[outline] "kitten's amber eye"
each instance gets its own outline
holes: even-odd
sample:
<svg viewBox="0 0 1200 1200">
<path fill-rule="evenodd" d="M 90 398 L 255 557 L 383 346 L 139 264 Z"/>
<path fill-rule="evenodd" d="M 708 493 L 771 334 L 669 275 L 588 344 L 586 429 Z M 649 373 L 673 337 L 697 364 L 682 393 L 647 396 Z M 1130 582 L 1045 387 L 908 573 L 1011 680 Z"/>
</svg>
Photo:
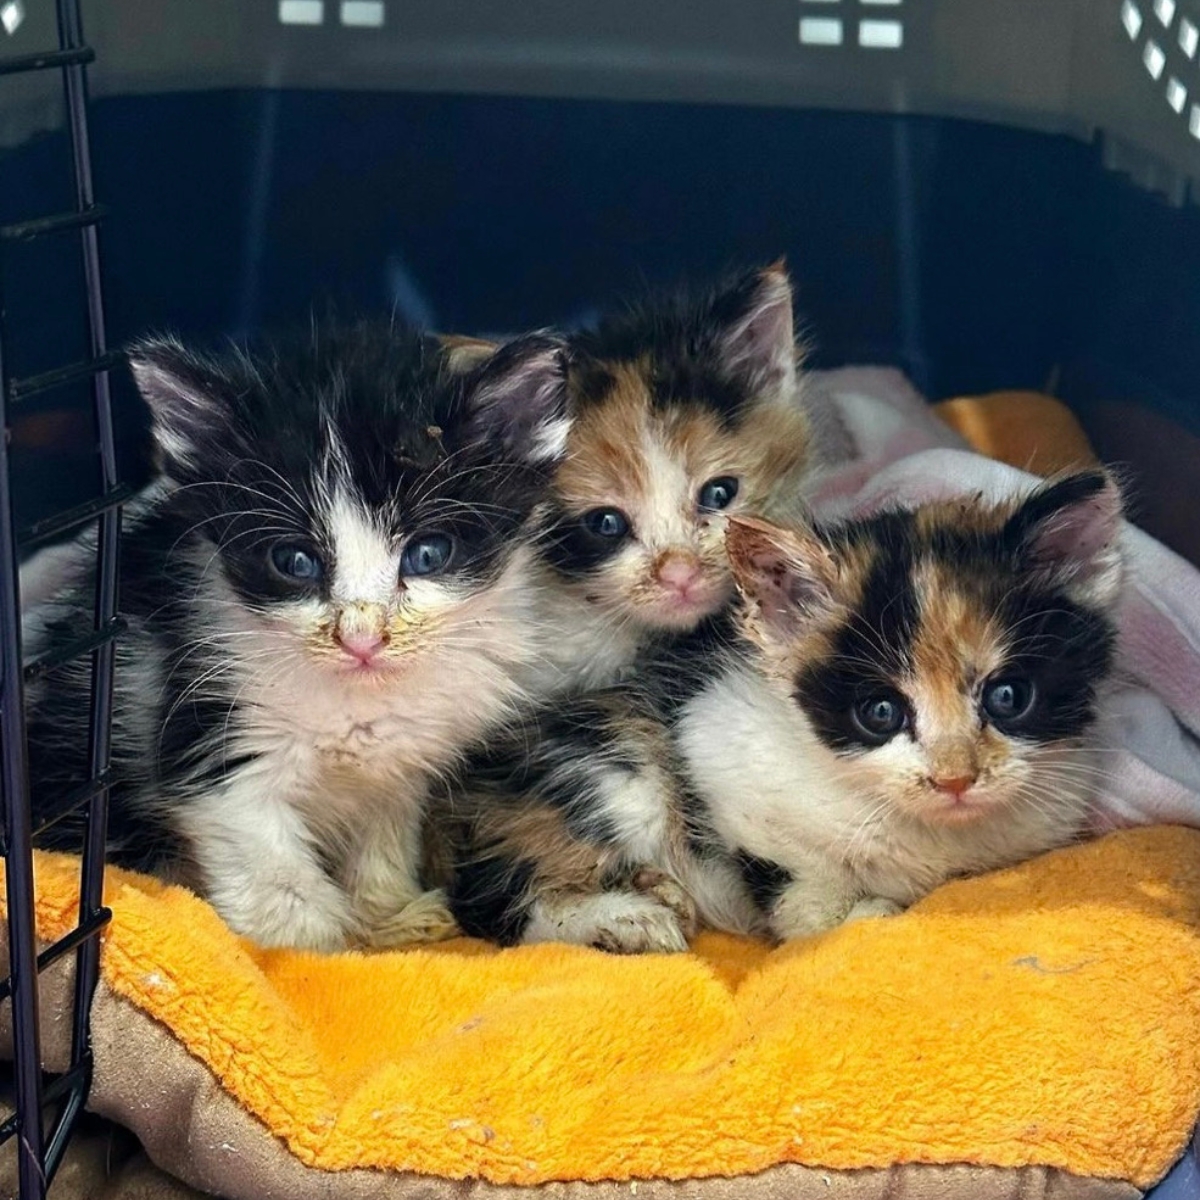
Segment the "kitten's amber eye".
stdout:
<svg viewBox="0 0 1200 1200">
<path fill-rule="evenodd" d="M 1009 723 L 1018 722 L 1029 714 L 1036 698 L 1036 690 L 1033 681 L 1018 677 L 1009 677 L 992 681 L 985 685 L 982 696 L 982 706 L 986 714 L 999 723 Z"/>
<path fill-rule="evenodd" d="M 698 495 L 698 507 L 704 510 L 715 511 L 725 509 L 731 503 L 738 493 L 739 481 L 733 476 L 724 476 L 715 478 L 705 483 L 701 488 Z"/>
<path fill-rule="evenodd" d="M 613 539 L 625 536 L 630 528 L 628 519 L 621 510 L 614 508 L 598 508 L 585 513 L 582 518 L 583 525 L 592 533 L 602 538 Z"/>
<path fill-rule="evenodd" d="M 319 557 L 310 550 L 294 544 L 281 543 L 273 547 L 270 552 L 270 560 L 273 567 L 279 574 L 292 581 L 311 583 L 319 581 L 323 574 L 323 565 Z"/>
<path fill-rule="evenodd" d="M 906 703 L 896 692 L 884 691 L 866 697 L 856 702 L 852 710 L 853 720 L 864 740 L 881 745 L 903 729 L 908 720 Z"/>
<path fill-rule="evenodd" d="M 453 554 L 453 542 L 448 536 L 438 533 L 416 536 L 405 547 L 401 556 L 401 573 L 406 576 L 432 576 L 442 573 L 448 566 Z"/>
</svg>

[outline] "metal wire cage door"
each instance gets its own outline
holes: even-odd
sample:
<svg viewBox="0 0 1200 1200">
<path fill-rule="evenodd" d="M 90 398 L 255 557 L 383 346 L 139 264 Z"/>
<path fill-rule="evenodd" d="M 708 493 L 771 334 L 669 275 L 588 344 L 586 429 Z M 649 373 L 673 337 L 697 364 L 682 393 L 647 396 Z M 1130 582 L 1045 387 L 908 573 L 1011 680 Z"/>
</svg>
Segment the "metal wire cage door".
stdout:
<svg viewBox="0 0 1200 1200">
<path fill-rule="evenodd" d="M 10 973 L 0 986 L 0 1000 L 12 1001 L 15 1113 L 0 1125 L 0 1142 L 16 1137 L 20 1200 L 44 1198 L 88 1094 L 92 1063 L 88 1019 L 99 968 L 100 932 L 111 916 L 102 901 L 109 762 L 114 640 L 123 625 L 116 612 L 120 505 L 129 492 L 118 483 L 108 370 L 120 358 L 106 347 L 97 224 L 104 213 L 94 202 L 88 132 L 86 66 L 95 56 L 84 42 L 78 0 L 57 0 L 58 49 L 0 60 L 0 77 L 35 71 L 59 71 L 62 76 L 76 201 L 72 209 L 0 227 L 0 423 L 5 435 L 0 441 L 0 768 Z M 63 795 L 44 798 L 38 829 L 77 811 L 86 817 L 77 927 L 38 954 L 35 931 L 32 838 L 24 701 L 25 683 L 86 655 L 92 659 L 87 775 Z M 20 530 L 15 525 L 10 468 L 10 412 L 29 397 L 90 378 L 99 487 L 95 499 Z M 11 378 L 4 317 L 6 304 L 20 299 L 3 295 L 4 257 L 15 243 L 62 236 L 79 238 L 85 295 L 79 298 L 80 318 L 86 320 L 90 352 L 84 360 L 24 378 Z M 18 562 L 21 550 L 97 522 L 94 623 L 60 652 L 26 663 L 22 655 Z M 76 956 L 70 1058 L 66 1071 L 51 1079 L 42 1069 L 37 977 L 45 967 L 73 951 Z"/>
</svg>

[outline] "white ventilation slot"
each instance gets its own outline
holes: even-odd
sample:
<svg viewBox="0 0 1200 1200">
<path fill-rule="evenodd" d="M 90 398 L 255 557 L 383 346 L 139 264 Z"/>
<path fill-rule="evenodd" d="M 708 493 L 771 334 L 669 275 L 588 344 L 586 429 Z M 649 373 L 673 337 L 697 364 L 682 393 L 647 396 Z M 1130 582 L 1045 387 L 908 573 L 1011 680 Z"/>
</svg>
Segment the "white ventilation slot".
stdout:
<svg viewBox="0 0 1200 1200">
<path fill-rule="evenodd" d="M 384 24 L 385 10 L 383 0 L 342 0 L 340 7 L 340 18 L 342 25 L 361 28 L 381 28 Z"/>
<path fill-rule="evenodd" d="M 13 35 L 23 22 L 26 14 L 22 0 L 6 0 L 0 7 L 0 24 L 8 35 Z"/>
<path fill-rule="evenodd" d="M 901 0 L 861 0 L 861 3 L 865 6 L 869 5 L 888 6 L 898 6 L 901 2 Z"/>
<path fill-rule="evenodd" d="M 1141 12 L 1131 0 L 1124 0 L 1121 9 L 1121 19 L 1130 39 L 1136 40 L 1142 28 L 1143 20 Z"/>
<path fill-rule="evenodd" d="M 865 48 L 878 49 L 900 49 L 903 43 L 903 26 L 899 21 L 885 20 L 862 20 L 859 25 L 859 45 Z"/>
<path fill-rule="evenodd" d="M 1196 25 L 1185 17 L 1180 20 L 1178 39 L 1179 46 L 1189 59 L 1195 56 L 1200 39 L 1200 32 Z"/>
<path fill-rule="evenodd" d="M 1170 76 L 1166 86 L 1166 96 L 1168 104 L 1177 113 L 1182 113 L 1187 99 L 1187 88 L 1177 77 Z"/>
<path fill-rule="evenodd" d="M 1200 104 L 1193 104 L 1191 108 L 1189 122 L 1189 131 L 1194 138 L 1200 140 Z"/>
<path fill-rule="evenodd" d="M 1169 28 L 1174 18 L 1176 10 L 1176 0 L 1154 0 L 1154 11 L 1164 28 Z"/>
<path fill-rule="evenodd" d="M 843 40 L 843 22 L 836 18 L 822 18 L 804 17 L 799 21 L 799 41 L 806 45 L 833 46 L 841 45 Z"/>
<path fill-rule="evenodd" d="M 278 17 L 281 24 L 315 26 L 324 23 L 324 0 L 279 0 Z"/>
<path fill-rule="evenodd" d="M 1146 44 L 1143 54 L 1143 61 L 1147 71 L 1156 80 L 1161 76 L 1165 66 L 1166 58 L 1164 50 L 1151 38 Z"/>
</svg>

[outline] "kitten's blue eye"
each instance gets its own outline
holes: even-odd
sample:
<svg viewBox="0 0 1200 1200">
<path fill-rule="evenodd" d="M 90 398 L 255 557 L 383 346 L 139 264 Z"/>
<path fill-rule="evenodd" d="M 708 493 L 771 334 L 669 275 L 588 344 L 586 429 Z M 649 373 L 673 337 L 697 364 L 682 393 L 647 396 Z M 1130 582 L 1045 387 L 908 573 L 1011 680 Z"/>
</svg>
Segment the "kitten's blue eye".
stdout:
<svg viewBox="0 0 1200 1200">
<path fill-rule="evenodd" d="M 416 537 L 405 546 L 401 556 L 401 573 L 406 576 L 430 576 L 439 574 L 447 568 L 453 553 L 453 543 L 449 537 L 443 534 L 435 533 Z"/>
<path fill-rule="evenodd" d="M 270 552 L 270 560 L 276 571 L 290 580 L 308 583 L 319 581 L 323 574 L 323 565 L 320 559 L 311 551 L 297 545 L 284 543 L 274 546 Z"/>
<path fill-rule="evenodd" d="M 712 511 L 724 510 L 731 503 L 738 493 L 739 483 L 735 476 L 716 477 L 707 482 L 701 487 L 698 497 L 698 504 L 701 509 Z"/>
<path fill-rule="evenodd" d="M 582 519 L 584 526 L 591 532 L 600 537 L 611 539 L 623 537 L 629 532 L 629 521 L 623 512 L 615 508 L 599 508 L 585 513 Z"/>
<path fill-rule="evenodd" d="M 867 741 L 882 745 L 905 727 L 908 719 L 907 708 L 903 700 L 898 694 L 889 691 L 876 693 L 857 701 L 852 710 L 852 718 L 860 733 Z"/>
<path fill-rule="evenodd" d="M 986 714 L 997 722 L 1010 724 L 1021 720 L 1028 715 L 1033 707 L 1037 692 L 1032 681 L 1017 676 L 992 681 L 985 685 L 982 696 L 982 706 Z"/>
</svg>

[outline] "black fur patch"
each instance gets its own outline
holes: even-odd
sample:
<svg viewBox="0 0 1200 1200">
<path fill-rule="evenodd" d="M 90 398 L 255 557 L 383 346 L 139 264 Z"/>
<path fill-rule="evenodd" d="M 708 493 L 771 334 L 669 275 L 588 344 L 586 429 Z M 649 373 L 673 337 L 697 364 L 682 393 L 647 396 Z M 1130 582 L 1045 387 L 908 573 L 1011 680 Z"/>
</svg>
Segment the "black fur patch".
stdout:
<svg viewBox="0 0 1200 1200">
<path fill-rule="evenodd" d="M 876 685 L 887 685 L 910 661 L 911 644 L 918 622 L 918 602 L 912 586 L 913 548 L 913 521 L 910 513 L 887 513 L 862 524 L 843 527 L 830 540 L 848 545 L 873 544 L 878 553 L 864 586 L 860 609 L 837 633 L 834 651 L 827 659 L 804 667 L 795 683 L 795 695 L 823 742 L 835 749 L 874 745 L 860 735 L 850 716 L 856 699 Z"/>
<path fill-rule="evenodd" d="M 778 864 L 742 851 L 737 854 L 737 865 L 748 890 L 758 907 L 765 913 L 769 913 L 782 894 L 793 881 L 793 876 L 788 870 Z"/>
<path fill-rule="evenodd" d="M 627 538 L 603 537 L 591 531 L 585 524 L 581 515 L 569 512 L 560 505 L 553 505 L 540 535 L 539 543 L 542 556 L 549 565 L 565 578 L 580 579 L 596 571 L 626 547 Z"/>
<path fill-rule="evenodd" d="M 457 863 L 448 891 L 449 908 L 463 931 L 469 936 L 491 940 L 505 947 L 519 942 L 529 919 L 527 899 L 533 872 L 531 864 L 495 857 L 485 857 Z"/>
<path fill-rule="evenodd" d="M 1038 695 L 1032 712 L 1018 725 L 1003 730 L 1007 735 L 1045 743 L 1080 735 L 1094 718 L 1095 687 L 1111 668 L 1115 640 L 1111 621 L 1103 614 L 1084 609 L 1027 567 L 1022 547 L 1025 525 L 989 532 L 946 524 L 920 534 L 911 513 L 889 512 L 822 533 L 830 545 L 870 545 L 876 552 L 858 609 L 835 634 L 833 652 L 823 660 L 806 665 L 796 678 L 794 695 L 823 741 L 834 750 L 853 750 L 875 745 L 860 734 L 850 717 L 854 702 L 880 687 L 903 691 L 898 680 L 911 668 L 912 645 L 920 624 L 920 604 L 913 573 L 924 561 L 940 563 L 979 611 L 994 614 L 1000 628 L 1011 632 L 1014 649 L 1004 670 L 1033 680 Z M 1071 499 L 1087 498 L 1105 484 L 1099 474 L 1094 487 L 1088 475 L 1073 489 Z M 1069 502 L 1060 496 L 1051 511 Z"/>
<path fill-rule="evenodd" d="M 602 321 L 596 330 L 579 333 L 571 339 L 571 348 L 581 386 L 575 393 L 577 404 L 601 403 L 606 395 L 604 362 L 640 363 L 655 406 L 661 408 L 690 402 L 712 409 L 731 424 L 755 398 L 752 380 L 733 366 L 724 340 L 751 309 L 762 286 L 761 272 L 751 270 L 735 278 L 730 284 L 700 295 L 683 289 Z"/>
</svg>

